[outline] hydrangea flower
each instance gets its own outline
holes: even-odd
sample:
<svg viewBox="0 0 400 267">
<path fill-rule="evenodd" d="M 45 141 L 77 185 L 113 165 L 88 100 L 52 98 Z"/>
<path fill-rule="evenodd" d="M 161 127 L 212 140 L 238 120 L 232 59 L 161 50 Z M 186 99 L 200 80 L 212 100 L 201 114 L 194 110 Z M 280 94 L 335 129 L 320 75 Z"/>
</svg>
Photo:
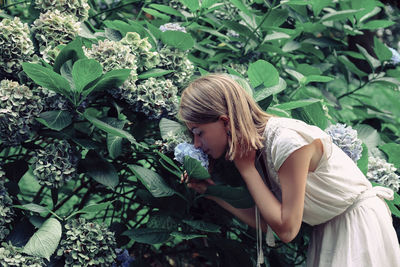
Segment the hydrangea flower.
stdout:
<svg viewBox="0 0 400 267">
<path fill-rule="evenodd" d="M 115 264 L 115 261 L 112 265 L 112 267 L 129 267 L 131 262 L 132 262 L 136 259 L 135 258 L 130 256 L 128 251 L 129 250 L 125 249 L 116 248 L 115 251 L 117 255 L 116 262 Z"/>
<path fill-rule="evenodd" d="M 183 164 L 185 156 L 189 156 L 195 159 L 200 161 L 202 166 L 207 169 L 209 165 L 208 159 L 208 155 L 204 153 L 201 149 L 196 149 L 193 144 L 191 144 L 184 142 L 186 143 L 181 143 L 176 146 L 174 152 L 175 159 L 182 164 Z"/>
<path fill-rule="evenodd" d="M 5 174 L 0 168 L 0 241 L 5 239 L 8 235 L 9 234 L 9 230 L 8 225 L 12 222 L 13 218 L 12 218 L 14 213 L 12 207 L 11 209 L 12 201 L 7 190 L 4 185 Z"/>
<path fill-rule="evenodd" d="M 58 10 L 50 10 L 45 13 L 41 13 L 39 18 L 34 21 L 32 28 L 35 38 L 38 42 L 40 54 L 42 55 L 44 60 L 50 63 L 54 61 L 60 50 L 57 46 L 62 45 L 66 45 L 71 41 L 75 39 L 79 32 L 80 28 L 80 23 L 75 16 L 63 13 Z"/>
<path fill-rule="evenodd" d="M 178 24 L 179 23 L 167 23 L 162 25 L 158 28 L 163 32 L 168 31 L 178 31 L 185 32 L 186 34 L 186 29 Z"/>
<path fill-rule="evenodd" d="M 147 115 L 149 119 L 159 119 L 162 117 L 172 117 L 176 115 L 179 101 L 177 96 L 178 90 L 169 79 L 155 78 L 152 77 L 140 83 L 137 86 L 132 83 L 130 92 L 132 93 L 131 98 L 127 100 L 133 110 L 137 112 L 141 112 Z"/>
<path fill-rule="evenodd" d="M 90 7 L 87 0 L 35 0 L 35 2 L 36 8 L 41 10 L 41 12 L 45 12 L 49 10 L 58 10 L 62 13 L 66 13 L 77 17 L 79 21 L 83 21 L 87 19 Z"/>
<path fill-rule="evenodd" d="M 30 61 L 30 60 L 34 53 L 34 47 L 32 42 L 30 38 L 30 34 L 28 26 L 26 23 L 22 23 L 18 17 L 14 17 L 12 20 L 7 18 L 2 20 L 0 23 L 0 72 L 4 72 L 11 75 L 15 75 L 22 70 L 21 64 L 25 61 Z"/>
<path fill-rule="evenodd" d="M 7 242 L 3 242 L 0 247 L 0 262 L 2 267 L 12 267 L 10 266 L 17 267 L 42 267 L 46 266 L 46 265 L 43 259 L 39 257 L 34 256 L 30 256 L 22 253 L 22 248 L 13 246 L 11 242 L 5 243 Z"/>
<path fill-rule="evenodd" d="M 189 81 L 194 71 L 194 66 L 188 58 L 188 52 L 178 49 L 166 46 L 162 47 L 159 52 L 160 58 L 160 62 L 157 67 L 169 70 L 173 70 L 173 72 L 166 76 L 173 81 L 174 85 L 180 88 L 184 88 Z"/>
<path fill-rule="evenodd" d="M 35 119 L 42 110 L 41 100 L 37 96 L 33 95 L 32 91 L 26 86 L 10 80 L 2 80 L 0 84 L 0 140 L 4 145 L 11 146 L 16 146 L 29 139 L 34 132 L 34 126 L 36 123 Z"/>
<path fill-rule="evenodd" d="M 400 53 L 396 50 L 390 47 L 388 47 L 391 52 L 392 52 L 392 56 L 391 61 L 394 63 L 392 64 L 396 64 L 400 63 Z"/>
<path fill-rule="evenodd" d="M 58 257 L 65 256 L 65 267 L 80 266 L 88 266 L 109 267 L 115 262 L 116 256 L 115 252 L 116 244 L 114 233 L 109 230 L 106 226 L 93 222 L 87 222 L 83 217 L 78 219 L 70 220 L 65 226 L 65 235 L 61 240 L 57 254 Z"/>
<path fill-rule="evenodd" d="M 367 178 L 372 181 L 376 182 L 384 186 L 388 187 L 392 189 L 396 192 L 400 189 L 400 176 L 395 173 L 397 169 L 395 168 L 393 164 L 389 163 L 385 160 L 380 158 L 374 157 L 368 157 L 368 167 Z"/>
<path fill-rule="evenodd" d="M 56 140 L 43 149 L 37 150 L 32 158 L 33 162 L 32 169 L 33 167 L 33 173 L 38 180 L 40 184 L 53 188 L 59 188 L 63 186 L 66 182 L 73 178 L 77 176 L 77 163 L 78 159 L 74 153 L 71 146 L 67 141 L 63 140 Z"/>
<path fill-rule="evenodd" d="M 351 128 L 351 126 L 347 126 L 344 124 L 337 123 L 339 124 L 331 125 L 324 131 L 329 134 L 332 138 L 333 143 L 343 150 L 355 163 L 361 158 L 362 150 L 362 142 L 359 138 L 358 140 L 357 131 Z"/>
</svg>

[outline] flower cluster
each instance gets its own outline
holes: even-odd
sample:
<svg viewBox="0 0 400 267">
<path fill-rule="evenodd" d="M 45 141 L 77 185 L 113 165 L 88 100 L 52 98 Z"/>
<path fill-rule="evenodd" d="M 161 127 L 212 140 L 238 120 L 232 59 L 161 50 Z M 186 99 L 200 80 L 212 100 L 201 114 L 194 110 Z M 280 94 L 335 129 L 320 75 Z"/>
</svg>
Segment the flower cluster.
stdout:
<svg viewBox="0 0 400 267">
<path fill-rule="evenodd" d="M 58 257 L 65 256 L 65 267 L 74 266 L 91 266 L 106 267 L 110 266 L 115 262 L 116 256 L 115 252 L 116 244 L 114 233 L 108 230 L 106 226 L 93 222 L 87 222 L 84 218 L 80 218 L 69 221 L 65 226 L 65 235 L 61 240 L 57 254 Z"/>
<path fill-rule="evenodd" d="M 396 49 L 389 47 L 389 49 L 392 53 L 392 56 L 391 61 L 394 63 L 392 64 L 396 64 L 400 63 L 400 54 Z"/>
<path fill-rule="evenodd" d="M 35 119 L 42 110 L 42 106 L 39 99 L 32 92 L 27 86 L 8 80 L 2 80 L 0 84 L 0 141 L 7 146 L 15 146 L 30 138 L 34 130 Z"/>
<path fill-rule="evenodd" d="M 7 190 L 4 185 L 4 181 L 5 177 L 4 178 L 4 173 L 0 168 L 0 222 L 0 241 L 5 239 L 5 237 L 7 237 L 9 233 L 8 225 L 10 224 L 13 219 L 13 211 L 11 207 L 12 203 L 12 201 L 9 195 Z"/>
<path fill-rule="evenodd" d="M 62 13 L 58 10 L 50 10 L 45 13 L 41 13 L 39 18 L 34 21 L 32 28 L 35 38 L 38 42 L 40 54 L 42 55 L 44 60 L 50 63 L 53 62 L 60 51 L 59 45 L 65 45 L 74 39 L 78 35 L 80 28 L 80 23 L 74 15 L 66 14 Z"/>
<path fill-rule="evenodd" d="M 26 23 L 22 23 L 18 17 L 13 18 L 15 19 L 3 19 L 0 23 L 0 72 L 4 72 L 9 74 L 14 75 L 22 70 L 22 62 L 30 60 L 34 53 L 34 47 L 32 42 L 30 38 L 30 34 L 28 26 Z"/>
<path fill-rule="evenodd" d="M 120 40 L 121 44 L 122 44 L 130 48 L 132 54 L 134 54 L 137 58 L 137 67 L 140 72 L 151 69 L 158 65 L 160 61 L 158 53 L 154 51 L 151 51 L 152 46 L 147 39 L 147 37 L 141 38 L 139 34 L 135 32 L 128 32 L 124 38 Z"/>
<path fill-rule="evenodd" d="M 2 267 L 41 267 L 46 266 L 44 261 L 42 258 L 33 256 L 29 256 L 22 253 L 22 248 L 16 247 L 11 244 L 11 242 L 7 243 L 3 242 L 0 247 L 0 262 Z"/>
<path fill-rule="evenodd" d="M 180 26 L 178 23 L 167 23 L 162 25 L 158 28 L 163 32 L 168 31 L 179 31 L 187 33 L 186 32 L 186 31 L 185 27 Z"/>
<path fill-rule="evenodd" d="M 173 72 L 167 76 L 167 77 L 173 81 L 175 86 L 179 88 L 184 88 L 189 81 L 194 71 L 194 66 L 188 58 L 188 52 L 178 49 L 166 46 L 165 46 L 160 49 L 159 53 L 160 57 L 160 63 L 158 66 L 164 69 L 169 70 L 173 70 Z"/>
<path fill-rule="evenodd" d="M 186 142 L 187 143 L 191 142 L 191 138 L 182 131 L 177 133 L 169 132 L 164 136 L 163 135 L 163 140 L 157 143 L 158 144 L 161 146 L 161 150 L 163 153 L 172 152 L 178 144 Z"/>
<path fill-rule="evenodd" d="M 135 259 L 134 257 L 130 256 L 128 250 L 125 249 L 123 250 L 119 248 L 116 248 L 115 251 L 117 255 L 116 262 L 115 261 L 112 265 L 112 267 L 129 267 L 130 265 Z"/>
<path fill-rule="evenodd" d="M 223 21 L 228 20 L 232 21 L 233 20 L 237 20 L 237 16 L 239 15 L 239 9 L 229 1 L 223 1 L 223 5 L 219 8 L 214 11 L 213 13 L 219 20 Z"/>
<path fill-rule="evenodd" d="M 140 83 L 136 86 L 131 87 L 132 96 L 129 100 L 128 104 L 129 103 L 134 111 L 139 112 L 145 113 L 149 119 L 159 119 L 164 116 L 167 117 L 173 117 L 177 112 L 179 102 L 177 94 L 178 94 L 178 89 L 174 85 L 171 80 L 167 79 L 157 79 L 152 77 Z"/>
<path fill-rule="evenodd" d="M 368 167 L 367 178 L 372 181 L 376 182 L 392 189 L 396 192 L 400 189 L 400 176 L 395 173 L 397 169 L 395 168 L 393 164 L 389 163 L 385 160 L 380 158 L 374 157 L 368 157 Z"/>
<path fill-rule="evenodd" d="M 42 100 L 41 102 L 43 107 L 43 111 L 62 110 L 70 110 L 72 109 L 72 105 L 68 99 L 60 94 L 46 88 L 40 87 L 38 87 L 33 89 L 33 94 L 37 96 Z"/>
<path fill-rule="evenodd" d="M 38 180 L 41 185 L 47 186 L 53 188 L 60 188 L 68 181 L 72 178 L 76 177 L 77 173 L 77 163 L 78 159 L 68 142 L 64 140 L 54 140 L 54 142 L 50 143 L 43 149 L 37 150 L 32 158 L 33 164 L 32 163 L 33 173 Z"/>
<path fill-rule="evenodd" d="M 174 152 L 175 159 L 182 164 L 183 164 L 185 155 L 186 156 L 188 156 L 200 161 L 202 166 L 206 168 L 207 169 L 209 164 L 208 159 L 208 155 L 204 153 L 201 149 L 196 149 L 193 144 L 185 143 L 181 143 L 176 146 Z"/>
<path fill-rule="evenodd" d="M 80 20 L 78 21 L 82 21 L 87 20 L 90 7 L 87 0 L 35 0 L 35 2 L 36 8 L 41 10 L 41 12 L 45 12 L 49 10 L 57 10 L 64 14 L 64 13 L 69 14 L 75 16 Z"/>
<path fill-rule="evenodd" d="M 347 126 L 344 124 L 337 123 L 339 124 L 331 125 L 324 131 L 329 134 L 332 138 L 333 143 L 343 150 L 355 163 L 361 158 L 362 150 L 362 141 L 358 138 L 357 131 L 351 128 L 351 126 Z"/>
</svg>

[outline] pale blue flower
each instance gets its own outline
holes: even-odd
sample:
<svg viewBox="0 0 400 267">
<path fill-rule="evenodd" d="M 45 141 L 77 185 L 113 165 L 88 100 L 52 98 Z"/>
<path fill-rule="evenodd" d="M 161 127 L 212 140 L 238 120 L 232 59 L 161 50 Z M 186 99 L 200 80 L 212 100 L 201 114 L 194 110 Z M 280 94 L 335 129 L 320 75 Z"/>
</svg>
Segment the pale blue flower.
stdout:
<svg viewBox="0 0 400 267">
<path fill-rule="evenodd" d="M 392 64 L 396 64 L 400 63 L 400 54 L 396 49 L 389 47 L 388 47 L 391 52 L 392 52 L 392 56 L 391 61 L 394 63 Z"/>
<path fill-rule="evenodd" d="M 202 166 L 207 169 L 209 164 L 208 159 L 208 155 L 204 153 L 201 149 L 196 149 L 193 144 L 189 144 L 189 143 L 184 142 L 177 145 L 174 150 L 175 159 L 182 164 L 183 164 L 185 156 L 189 156 L 195 159 L 200 161 Z"/>
<path fill-rule="evenodd" d="M 324 131 L 329 134 L 332 138 L 333 143 L 343 150 L 355 163 L 361 158 L 362 152 L 362 142 L 359 138 L 358 140 L 357 131 L 351 128 L 351 126 L 347 126 L 344 124 L 337 123 L 339 124 L 331 125 Z"/>
<path fill-rule="evenodd" d="M 178 24 L 176 23 L 167 23 L 162 25 L 158 28 L 163 32 L 168 31 L 178 31 L 185 32 L 186 34 L 186 29 Z"/>
<path fill-rule="evenodd" d="M 135 258 L 130 256 L 128 251 L 129 250 L 125 249 L 116 248 L 115 251 L 117 255 L 116 263 L 114 263 L 113 262 L 112 267 L 129 267 L 131 262 L 132 262 L 136 259 Z M 118 266 L 117 264 L 118 262 Z"/>
</svg>

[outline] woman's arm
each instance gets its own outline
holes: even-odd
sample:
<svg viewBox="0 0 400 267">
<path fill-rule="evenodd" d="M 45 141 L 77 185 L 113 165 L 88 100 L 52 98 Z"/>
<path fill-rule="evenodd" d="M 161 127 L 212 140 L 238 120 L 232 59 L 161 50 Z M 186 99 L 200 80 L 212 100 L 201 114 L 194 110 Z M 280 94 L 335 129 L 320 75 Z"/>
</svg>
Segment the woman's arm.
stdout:
<svg viewBox="0 0 400 267">
<path fill-rule="evenodd" d="M 299 231 L 301 225 L 303 213 L 306 181 L 308 172 L 314 170 L 322 156 L 322 143 L 318 139 L 310 144 L 302 147 L 294 152 L 287 158 L 278 171 L 282 194 L 282 203 L 279 202 L 264 183 L 254 165 L 255 151 L 246 157 L 234 159 L 235 164 L 242 176 L 256 204 L 260 211 L 262 217 L 271 227 L 283 242 L 289 242 L 295 238 Z"/>
</svg>

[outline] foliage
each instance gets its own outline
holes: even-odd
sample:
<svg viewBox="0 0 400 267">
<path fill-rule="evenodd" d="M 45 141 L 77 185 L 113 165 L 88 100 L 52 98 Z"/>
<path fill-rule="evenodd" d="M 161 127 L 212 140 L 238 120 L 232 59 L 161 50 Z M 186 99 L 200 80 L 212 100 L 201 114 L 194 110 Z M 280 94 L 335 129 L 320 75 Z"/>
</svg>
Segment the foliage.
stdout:
<svg viewBox="0 0 400 267">
<path fill-rule="evenodd" d="M 400 128 L 399 87 L 399 70 L 392 49 L 398 50 L 398 8 L 376 0 L 356 1 L 325 1 L 198 0 L 115 1 L 33 0 L 29 1 L 0 1 L 0 154 L 2 167 L 0 201 L 3 218 L 0 224 L 0 238 L 6 241 L 0 249 L 0 259 L 4 262 L 33 266 L 49 265 L 146 266 L 154 265 L 253 266 L 256 258 L 254 231 L 211 202 L 189 190 L 179 182 L 183 170 L 204 176 L 204 168 L 195 160 L 183 156 L 183 164 L 174 159 L 174 149 L 180 143 L 191 143 L 191 137 L 176 117 L 180 94 L 190 80 L 207 72 L 226 72 L 236 79 L 269 114 L 296 118 L 325 129 L 340 122 L 354 129 L 362 143 L 362 153 L 353 131 L 344 130 L 346 148 L 361 170 L 373 180 L 383 183 L 372 170 L 374 165 L 368 158 L 375 158 L 390 165 L 391 185 L 398 185 Z M 219 159 L 209 174 L 217 184 L 208 188 L 207 194 L 218 196 L 237 207 L 251 207 L 254 203 L 233 163 Z M 272 266 L 294 266 L 303 264 L 310 233 L 307 225 L 303 225 L 298 237 L 289 244 L 278 242 L 277 247 L 264 247 L 266 262 Z M 387 202 L 393 213 L 395 229 L 400 232 L 398 191 L 393 201 Z M 48 246 L 35 246 L 44 240 Z"/>
</svg>

